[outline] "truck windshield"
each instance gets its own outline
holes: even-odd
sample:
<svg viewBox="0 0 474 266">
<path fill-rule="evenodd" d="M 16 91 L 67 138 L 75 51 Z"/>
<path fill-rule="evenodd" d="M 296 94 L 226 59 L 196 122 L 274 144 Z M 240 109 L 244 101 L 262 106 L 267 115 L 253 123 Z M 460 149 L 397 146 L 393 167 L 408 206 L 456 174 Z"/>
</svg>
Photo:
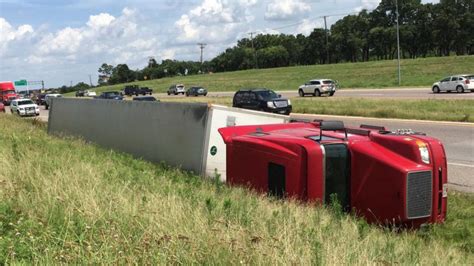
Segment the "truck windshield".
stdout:
<svg viewBox="0 0 474 266">
<path fill-rule="evenodd" d="M 11 94 L 15 94 L 15 91 L 13 90 L 4 90 L 6 91 L 2 91 L 3 96 L 4 95 Z"/>
<path fill-rule="evenodd" d="M 26 100 L 22 101 L 19 101 L 18 104 L 19 106 L 24 105 L 32 104 L 34 103 L 30 100 Z"/>
</svg>

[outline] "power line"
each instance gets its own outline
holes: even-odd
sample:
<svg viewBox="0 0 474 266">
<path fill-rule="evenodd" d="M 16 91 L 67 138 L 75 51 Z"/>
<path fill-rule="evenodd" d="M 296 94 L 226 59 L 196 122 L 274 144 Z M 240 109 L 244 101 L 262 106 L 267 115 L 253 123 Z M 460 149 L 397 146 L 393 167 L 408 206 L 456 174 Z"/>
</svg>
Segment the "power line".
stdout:
<svg viewBox="0 0 474 266">
<path fill-rule="evenodd" d="M 282 29 L 299 25 L 306 23 L 309 20 L 321 19 L 322 18 L 324 19 L 328 17 L 344 16 L 347 15 L 359 14 L 361 12 L 350 12 L 346 13 L 342 13 L 325 15 L 324 15 L 316 17 L 312 17 L 305 19 L 304 19 L 299 22 L 294 23 L 285 25 L 278 27 L 270 29 L 271 30 L 278 30 Z M 366 10 L 369 11 L 373 11 L 374 9 L 370 10 Z"/>
</svg>

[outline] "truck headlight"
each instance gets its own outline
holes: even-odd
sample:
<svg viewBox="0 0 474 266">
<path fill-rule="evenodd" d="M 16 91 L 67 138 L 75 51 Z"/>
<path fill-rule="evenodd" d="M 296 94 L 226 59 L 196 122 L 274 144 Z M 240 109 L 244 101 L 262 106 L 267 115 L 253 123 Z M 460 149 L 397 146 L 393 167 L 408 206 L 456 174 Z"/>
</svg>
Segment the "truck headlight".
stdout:
<svg viewBox="0 0 474 266">
<path fill-rule="evenodd" d="M 429 164 L 430 162 L 430 157 L 428 147 L 424 142 L 418 141 L 417 142 L 417 143 L 419 150 L 421 158 L 424 163 Z"/>
<path fill-rule="evenodd" d="M 276 107 L 273 101 L 269 101 L 268 103 L 267 101 L 267 107 L 270 108 L 276 108 Z"/>
<path fill-rule="evenodd" d="M 288 100 L 288 105 L 291 105 L 291 102 L 288 98 L 287 102 Z"/>
</svg>

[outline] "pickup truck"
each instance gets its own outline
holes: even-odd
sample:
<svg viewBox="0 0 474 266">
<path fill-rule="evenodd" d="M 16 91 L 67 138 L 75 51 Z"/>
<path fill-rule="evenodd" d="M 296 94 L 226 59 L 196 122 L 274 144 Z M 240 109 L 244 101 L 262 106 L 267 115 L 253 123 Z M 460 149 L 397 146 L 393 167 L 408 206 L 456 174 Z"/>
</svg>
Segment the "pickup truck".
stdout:
<svg viewBox="0 0 474 266">
<path fill-rule="evenodd" d="M 153 91 L 153 90 L 147 87 L 140 87 L 137 85 L 129 85 L 125 87 L 123 91 L 123 94 L 129 96 L 136 95 L 134 96 L 143 95 L 148 95 L 146 94 L 152 95 Z"/>
</svg>

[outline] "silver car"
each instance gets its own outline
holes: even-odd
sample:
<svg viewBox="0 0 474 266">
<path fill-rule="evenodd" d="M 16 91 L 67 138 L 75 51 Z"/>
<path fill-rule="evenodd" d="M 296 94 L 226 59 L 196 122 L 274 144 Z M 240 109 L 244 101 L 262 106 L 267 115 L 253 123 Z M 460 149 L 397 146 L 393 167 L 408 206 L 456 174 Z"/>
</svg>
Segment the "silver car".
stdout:
<svg viewBox="0 0 474 266">
<path fill-rule="evenodd" d="M 333 96 L 336 91 L 337 87 L 337 83 L 333 80 L 329 79 L 313 79 L 298 88 L 298 93 L 300 97 L 304 97 L 306 95 L 321 96 L 322 94 L 326 94 L 330 96 Z"/>
<path fill-rule="evenodd" d="M 457 91 L 456 92 L 460 93 L 467 92 L 469 91 L 474 92 L 474 74 L 463 74 L 461 75 L 456 75 L 447 77 L 437 82 L 432 85 L 432 89 L 433 93 Z"/>
</svg>

